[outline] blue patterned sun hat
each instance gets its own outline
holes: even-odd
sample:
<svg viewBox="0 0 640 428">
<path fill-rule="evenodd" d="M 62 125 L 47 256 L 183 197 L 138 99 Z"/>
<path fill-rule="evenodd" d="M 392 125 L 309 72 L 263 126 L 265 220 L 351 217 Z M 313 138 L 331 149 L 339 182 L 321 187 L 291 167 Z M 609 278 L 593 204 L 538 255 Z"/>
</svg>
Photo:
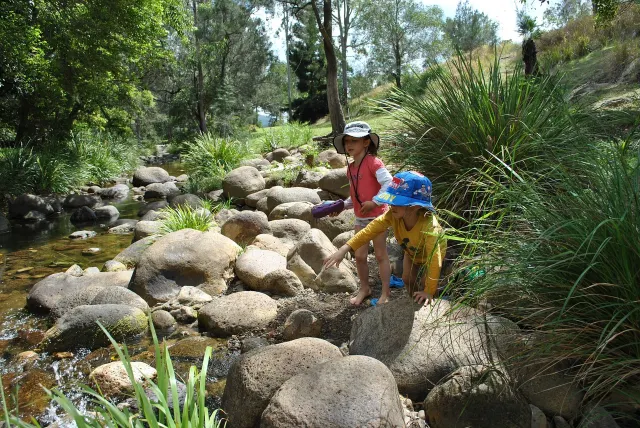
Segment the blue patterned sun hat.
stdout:
<svg viewBox="0 0 640 428">
<path fill-rule="evenodd" d="M 431 200 L 432 192 L 432 183 L 426 176 L 414 171 L 407 171 L 396 174 L 393 178 L 392 182 L 384 193 L 374 197 L 374 201 L 381 203 L 398 206 L 418 206 L 426 208 L 430 210 L 435 210 Z"/>
</svg>

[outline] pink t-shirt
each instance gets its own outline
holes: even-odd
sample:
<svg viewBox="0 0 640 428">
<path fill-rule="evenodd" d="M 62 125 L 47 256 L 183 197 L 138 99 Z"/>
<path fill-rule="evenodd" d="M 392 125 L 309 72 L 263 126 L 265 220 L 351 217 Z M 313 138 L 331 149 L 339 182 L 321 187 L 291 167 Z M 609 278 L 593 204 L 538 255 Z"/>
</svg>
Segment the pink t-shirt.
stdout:
<svg viewBox="0 0 640 428">
<path fill-rule="evenodd" d="M 386 210 L 387 206 L 383 204 L 378 206 L 365 214 L 361 214 L 361 205 L 356 197 L 356 188 L 359 200 L 363 203 L 367 201 L 372 201 L 373 197 L 378 194 L 381 188 L 376 176 L 376 171 L 381 168 L 385 167 L 383 162 L 377 157 L 370 155 L 366 155 L 363 159 L 361 164 L 358 168 L 353 162 L 349 164 L 347 172 L 350 176 L 350 194 L 354 208 L 355 216 L 361 218 L 368 218 L 377 217 L 383 214 Z"/>
</svg>

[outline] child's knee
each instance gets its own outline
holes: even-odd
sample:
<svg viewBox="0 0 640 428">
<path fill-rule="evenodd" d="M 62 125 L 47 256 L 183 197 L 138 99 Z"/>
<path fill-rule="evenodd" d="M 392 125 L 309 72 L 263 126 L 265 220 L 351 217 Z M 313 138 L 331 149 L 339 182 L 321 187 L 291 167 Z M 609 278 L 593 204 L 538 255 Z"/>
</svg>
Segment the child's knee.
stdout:
<svg viewBox="0 0 640 428">
<path fill-rule="evenodd" d="M 367 263 L 367 253 L 364 253 L 356 252 L 355 257 L 356 263 Z"/>
</svg>

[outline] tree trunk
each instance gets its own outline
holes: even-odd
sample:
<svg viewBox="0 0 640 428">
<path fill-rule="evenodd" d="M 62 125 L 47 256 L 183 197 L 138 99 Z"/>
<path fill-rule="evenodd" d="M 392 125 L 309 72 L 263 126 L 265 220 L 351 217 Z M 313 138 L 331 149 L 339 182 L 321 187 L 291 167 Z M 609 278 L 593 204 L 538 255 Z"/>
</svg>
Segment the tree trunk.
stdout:
<svg viewBox="0 0 640 428">
<path fill-rule="evenodd" d="M 341 61 L 342 83 L 342 104 L 348 111 L 348 69 L 347 52 L 348 36 L 351 23 L 350 22 L 350 15 L 351 13 L 349 0 L 344 0 L 343 4 L 344 10 L 344 15 L 343 13 L 344 21 L 340 37 L 341 51 Z"/>
<path fill-rule="evenodd" d="M 198 122 L 199 128 L 201 133 L 207 133 L 206 114 L 204 102 L 204 78 L 200 50 L 200 42 L 196 31 L 194 34 L 196 51 L 197 69 L 196 87 L 195 89 L 197 102 Z M 197 1 L 193 0 L 192 3 L 194 18 L 194 26 L 198 27 L 197 10 Z"/>
<path fill-rule="evenodd" d="M 322 20 L 315 0 L 311 2 L 312 6 L 320 32 L 323 38 L 323 45 L 327 62 L 327 97 L 330 117 L 332 128 L 332 134 L 335 135 L 342 132 L 345 125 L 345 121 L 340 101 L 337 78 L 338 74 L 337 65 L 337 60 L 332 38 L 332 21 L 331 0 L 323 0 L 323 18 Z"/>
<path fill-rule="evenodd" d="M 525 76 L 534 76 L 538 74 L 537 52 L 535 43 L 533 39 L 529 38 L 523 42 L 522 47 L 522 53 L 523 59 L 525 66 Z"/>
<path fill-rule="evenodd" d="M 291 100 L 292 96 L 291 83 L 291 71 L 289 55 L 289 45 L 290 41 L 289 26 L 289 7 L 287 3 L 284 3 L 284 19 L 285 31 L 286 53 L 287 79 L 288 110 L 288 116 L 287 120 L 291 120 Z"/>
<path fill-rule="evenodd" d="M 402 87 L 401 82 L 401 77 L 402 67 L 401 56 L 400 52 L 399 43 L 396 42 L 394 46 L 395 68 L 395 75 L 394 75 L 397 87 L 400 89 Z"/>
</svg>

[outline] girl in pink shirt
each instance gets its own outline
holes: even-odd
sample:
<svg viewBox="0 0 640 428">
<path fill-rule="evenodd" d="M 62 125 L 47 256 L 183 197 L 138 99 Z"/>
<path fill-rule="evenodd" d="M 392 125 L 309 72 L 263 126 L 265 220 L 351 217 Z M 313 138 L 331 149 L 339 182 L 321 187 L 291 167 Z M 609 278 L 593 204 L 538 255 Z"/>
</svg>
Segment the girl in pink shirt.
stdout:
<svg viewBox="0 0 640 428">
<path fill-rule="evenodd" d="M 353 160 L 347 167 L 347 173 L 350 184 L 350 196 L 345 202 L 345 209 L 353 207 L 356 218 L 354 228 L 356 233 L 367 226 L 371 221 L 385 212 L 388 207 L 384 204 L 380 204 L 374 201 L 375 196 L 385 192 L 392 179 L 392 177 L 380 159 L 376 157 L 379 144 L 379 136 L 371 131 L 370 126 L 365 122 L 351 122 L 345 126 L 344 132 L 334 138 L 334 145 L 338 153 L 350 155 Z M 391 271 L 386 246 L 386 232 L 372 239 L 376 259 L 378 263 L 382 286 L 382 293 L 378 301 L 379 304 L 388 302 L 390 295 L 389 287 Z M 371 293 L 369 282 L 369 271 L 367 262 L 368 250 L 368 245 L 364 245 L 355 251 L 356 264 L 360 285 L 358 294 L 349 301 L 355 305 L 360 305 Z"/>
</svg>

